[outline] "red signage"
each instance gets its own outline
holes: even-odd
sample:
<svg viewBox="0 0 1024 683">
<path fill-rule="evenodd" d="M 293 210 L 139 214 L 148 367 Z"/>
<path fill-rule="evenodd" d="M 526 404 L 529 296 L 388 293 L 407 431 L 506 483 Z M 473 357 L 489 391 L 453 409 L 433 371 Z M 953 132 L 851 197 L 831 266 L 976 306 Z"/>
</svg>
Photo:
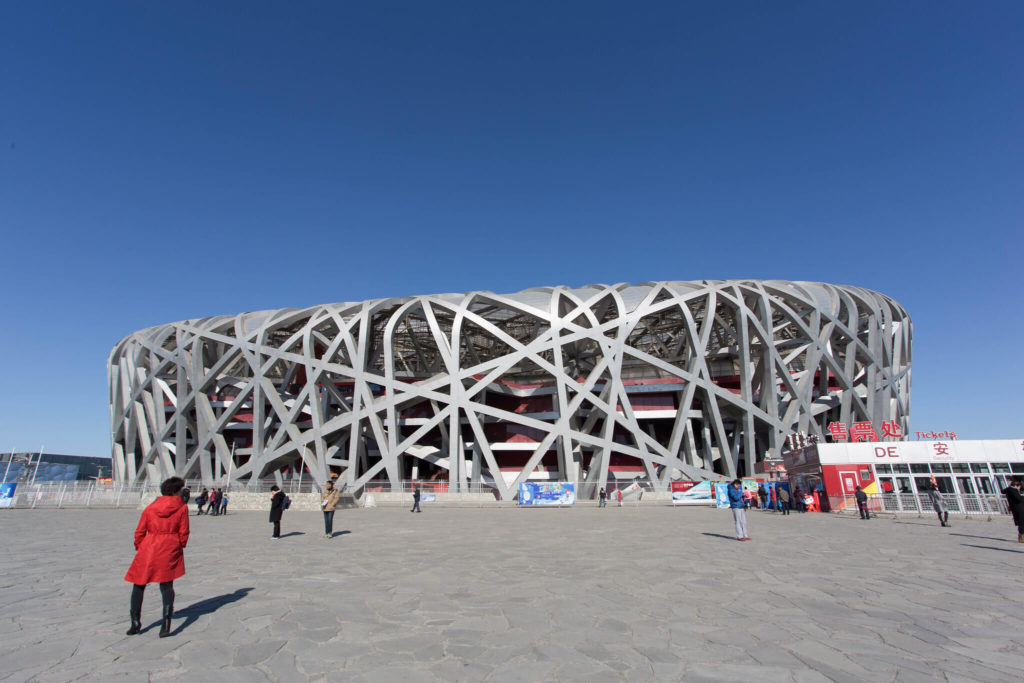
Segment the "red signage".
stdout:
<svg viewBox="0 0 1024 683">
<path fill-rule="evenodd" d="M 670 485 L 671 492 L 684 492 L 689 490 L 695 486 L 699 482 L 693 481 L 673 481 Z"/>
<path fill-rule="evenodd" d="M 880 441 L 879 433 L 875 429 L 871 422 L 853 422 L 848 433 L 846 423 L 831 422 L 827 427 L 833 442 L 842 441 L 847 441 L 854 443 L 862 441 L 873 442 Z M 902 438 L 903 432 L 897 423 L 893 420 L 881 422 L 881 438 Z"/>
<path fill-rule="evenodd" d="M 922 440 L 949 439 L 957 441 L 957 434 L 953 431 L 945 431 L 941 432 L 915 432 L 916 438 Z"/>
</svg>

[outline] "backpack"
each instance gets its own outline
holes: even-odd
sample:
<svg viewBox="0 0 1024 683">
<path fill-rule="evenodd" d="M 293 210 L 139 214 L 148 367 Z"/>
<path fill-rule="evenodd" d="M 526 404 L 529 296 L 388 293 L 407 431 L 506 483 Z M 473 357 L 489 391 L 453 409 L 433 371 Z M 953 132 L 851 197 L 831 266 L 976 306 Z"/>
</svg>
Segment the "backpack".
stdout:
<svg viewBox="0 0 1024 683">
<path fill-rule="evenodd" d="M 285 510 L 289 509 L 290 506 L 292 501 L 291 500 L 286 494 L 282 505 L 282 509 Z"/>
</svg>

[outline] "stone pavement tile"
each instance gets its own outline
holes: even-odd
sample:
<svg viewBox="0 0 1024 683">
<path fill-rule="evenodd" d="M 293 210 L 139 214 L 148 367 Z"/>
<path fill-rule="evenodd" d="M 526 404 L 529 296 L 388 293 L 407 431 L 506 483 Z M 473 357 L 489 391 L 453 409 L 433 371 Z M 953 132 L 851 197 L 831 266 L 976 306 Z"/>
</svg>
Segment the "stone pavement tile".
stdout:
<svg viewBox="0 0 1024 683">
<path fill-rule="evenodd" d="M 45 641 L 21 645 L 11 650 L 5 649 L 0 667 L 5 671 L 15 673 L 22 670 L 31 669 L 35 670 L 41 667 L 49 668 L 53 665 L 70 657 L 77 650 L 74 642 Z"/>
<path fill-rule="evenodd" d="M 893 679 L 899 683 L 933 683 L 936 681 L 946 681 L 945 676 L 938 672 L 922 673 L 908 669 L 901 669 Z"/>
<path fill-rule="evenodd" d="M 832 679 L 826 676 L 822 673 L 808 668 L 796 670 L 792 673 L 794 683 L 835 683 Z"/>
<path fill-rule="evenodd" d="M 782 648 L 775 644 L 757 644 L 759 645 L 745 647 L 745 650 L 748 656 L 759 664 L 764 666 L 797 669 L 804 667 L 804 663 L 790 652 Z"/>
<path fill-rule="evenodd" d="M 871 674 L 868 670 L 852 661 L 842 653 L 835 649 L 818 642 L 809 640 L 802 640 L 784 646 L 809 667 L 821 672 L 838 683 L 871 680 Z"/>
<path fill-rule="evenodd" d="M 244 644 L 236 648 L 232 664 L 233 667 L 246 667 L 260 663 L 272 656 L 284 647 L 286 641 L 282 640 L 263 640 L 259 642 Z"/>
<path fill-rule="evenodd" d="M 574 665 L 562 665 L 554 674 L 553 679 L 566 683 L 620 683 L 623 679 L 622 674 L 601 667 Z"/>
<path fill-rule="evenodd" d="M 389 667 L 363 672 L 362 679 L 369 683 L 434 683 L 436 680 L 434 676 L 428 672 L 424 672 L 416 669 L 403 667 Z"/>
<path fill-rule="evenodd" d="M 559 666 L 553 662 L 524 662 L 509 662 L 496 666 L 488 678 L 488 683 L 521 683 L 525 681 L 540 681 L 551 680 L 551 675 Z"/>
<path fill-rule="evenodd" d="M 6 672 L 0 669 L 0 681 L 7 683 L 24 683 L 30 681 L 34 681 L 38 680 L 39 676 L 47 671 L 51 665 L 43 665 L 43 666 L 27 668 L 12 672 Z"/>
<path fill-rule="evenodd" d="M 439 680 L 454 683 L 469 683 L 485 680 L 492 670 L 492 668 L 477 663 L 456 658 L 447 658 L 430 667 L 429 671 Z"/>
<path fill-rule="evenodd" d="M 286 650 L 281 649 L 260 663 L 257 667 L 267 675 L 267 677 L 274 681 L 286 681 L 295 679 L 298 674 L 296 665 L 295 656 Z"/>
<path fill-rule="evenodd" d="M 760 683 L 790 683 L 793 679 L 793 673 L 791 669 L 782 667 L 736 664 L 724 662 L 717 664 L 697 664 L 687 667 L 685 677 L 687 683 L 715 683 L 743 681 L 756 681 Z"/>
<path fill-rule="evenodd" d="M 372 644 L 375 649 L 384 653 L 412 653 L 427 648 L 432 649 L 439 653 L 441 652 L 441 643 L 438 633 L 409 634 L 395 638 L 374 640 Z"/>
<path fill-rule="evenodd" d="M 988 664 L 998 665 L 1004 667 L 1013 668 L 1019 671 L 1024 671 L 1024 653 L 1018 652 L 1008 652 L 985 650 L 987 651 L 980 651 L 976 649 L 954 646 L 947 648 L 949 653 L 959 654 L 967 658 L 976 659 Z"/>
</svg>

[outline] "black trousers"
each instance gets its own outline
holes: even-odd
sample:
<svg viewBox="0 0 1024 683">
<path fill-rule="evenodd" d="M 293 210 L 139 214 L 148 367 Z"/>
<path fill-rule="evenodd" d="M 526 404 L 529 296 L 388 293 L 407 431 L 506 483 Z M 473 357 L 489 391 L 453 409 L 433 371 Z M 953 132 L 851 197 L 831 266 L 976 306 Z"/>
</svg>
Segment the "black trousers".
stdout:
<svg viewBox="0 0 1024 683">
<path fill-rule="evenodd" d="M 328 535 L 332 535 L 333 529 L 333 523 L 334 511 L 328 511 L 326 510 L 322 512 L 324 516 L 325 534 Z"/>
<path fill-rule="evenodd" d="M 130 604 L 131 615 L 139 615 L 141 611 L 146 585 L 133 584 Z M 173 588 L 173 581 L 158 584 L 160 588 L 163 606 L 165 609 L 172 606 L 175 594 Z"/>
<path fill-rule="evenodd" d="M 870 519 L 870 515 L 869 511 L 867 507 L 867 503 L 858 501 L 857 503 L 861 519 Z"/>
<path fill-rule="evenodd" d="M 280 538 L 280 521 L 273 521 L 273 532 L 272 536 L 276 538 Z"/>
</svg>

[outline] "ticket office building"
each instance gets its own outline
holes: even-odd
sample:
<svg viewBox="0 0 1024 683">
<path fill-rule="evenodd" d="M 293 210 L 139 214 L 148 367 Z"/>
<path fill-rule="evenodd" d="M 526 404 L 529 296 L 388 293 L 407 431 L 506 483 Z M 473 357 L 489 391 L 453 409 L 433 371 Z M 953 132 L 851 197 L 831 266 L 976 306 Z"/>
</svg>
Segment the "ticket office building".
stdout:
<svg viewBox="0 0 1024 683">
<path fill-rule="evenodd" d="M 867 489 L 874 482 L 874 491 L 881 494 L 898 494 L 917 497 L 926 495 L 933 480 L 941 493 L 958 497 L 992 496 L 1000 493 L 1014 476 L 1024 477 L 1024 439 L 1007 440 L 943 441 L 906 441 L 821 444 L 784 456 L 790 482 L 809 491 L 820 486 L 831 500 L 853 496 L 857 486 Z"/>
</svg>

